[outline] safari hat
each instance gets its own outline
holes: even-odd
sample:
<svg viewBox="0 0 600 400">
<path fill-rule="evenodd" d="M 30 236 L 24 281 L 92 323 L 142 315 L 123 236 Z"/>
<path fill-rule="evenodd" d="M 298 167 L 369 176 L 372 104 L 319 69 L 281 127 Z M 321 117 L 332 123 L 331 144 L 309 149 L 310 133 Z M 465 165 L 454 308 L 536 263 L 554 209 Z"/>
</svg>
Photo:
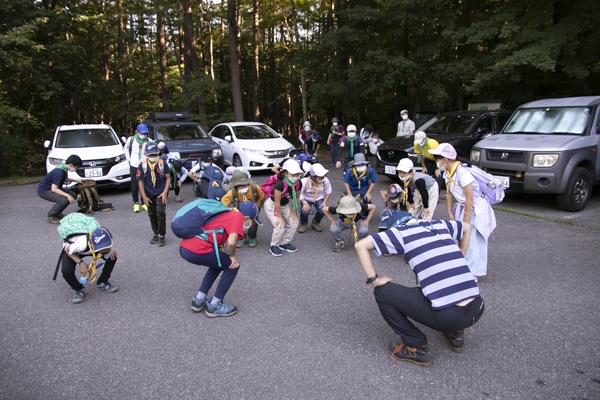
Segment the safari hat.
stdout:
<svg viewBox="0 0 600 400">
<path fill-rule="evenodd" d="M 362 207 L 353 196 L 343 196 L 340 200 L 338 207 L 336 209 L 337 214 L 347 214 L 345 215 L 355 214 L 362 211 Z"/>
<path fill-rule="evenodd" d="M 230 187 L 234 188 L 241 185 L 249 185 L 251 182 L 246 173 L 242 171 L 235 171 L 232 176 L 231 180 Z"/>
</svg>

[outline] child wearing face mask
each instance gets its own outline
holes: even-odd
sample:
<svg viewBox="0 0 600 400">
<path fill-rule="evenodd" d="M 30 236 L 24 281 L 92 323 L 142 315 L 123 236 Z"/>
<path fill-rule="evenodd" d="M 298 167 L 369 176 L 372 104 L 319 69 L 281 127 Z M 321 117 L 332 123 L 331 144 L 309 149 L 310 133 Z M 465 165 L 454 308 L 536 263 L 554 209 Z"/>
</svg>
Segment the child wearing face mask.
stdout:
<svg viewBox="0 0 600 400">
<path fill-rule="evenodd" d="M 136 175 L 139 189 L 143 202 L 147 209 L 154 235 L 149 244 L 157 244 L 161 247 L 166 245 L 165 237 L 166 231 L 166 207 L 169 189 L 171 181 L 171 172 L 168 164 L 163 161 L 159 156 L 159 151 L 156 143 L 152 142 L 146 146 L 146 159 L 139 164 Z"/>
<path fill-rule="evenodd" d="M 344 171 L 347 171 L 349 162 L 355 158 L 353 157 L 359 153 L 364 155 L 364 144 L 362 138 L 357 136 L 357 130 L 356 126 L 351 124 L 347 128 L 348 135 L 341 141 L 340 146 L 346 149 L 346 152 L 344 162 Z M 336 168 L 339 168 L 341 165 L 341 161 L 336 162 Z"/>
<path fill-rule="evenodd" d="M 135 179 L 138 167 L 142 161 L 146 158 L 146 147 L 148 143 L 153 142 L 148 136 L 149 132 L 148 128 L 146 124 L 139 124 L 136 128 L 135 134 L 126 141 L 124 148 L 125 155 L 130 165 L 131 189 L 133 204 L 133 212 L 137 213 L 142 210 L 147 211 L 147 206 L 144 204 L 139 205 L 139 192 L 137 179 Z"/>
<path fill-rule="evenodd" d="M 58 224 L 63 217 L 62 211 L 70 204 L 75 204 L 76 193 L 67 189 L 62 189 L 66 179 L 77 182 L 81 182 L 84 180 L 76 175 L 76 169 L 82 165 L 82 161 L 80 157 L 76 155 L 71 155 L 61 164 L 48 173 L 41 181 L 38 186 L 38 195 L 42 198 L 51 202 L 55 203 L 47 215 L 47 221 L 52 224 Z M 68 172 L 73 173 L 68 177 Z"/>
<path fill-rule="evenodd" d="M 354 156 L 353 164 L 347 170 L 343 178 L 346 195 L 351 196 L 361 195 L 360 196 L 365 204 L 372 204 L 372 191 L 375 187 L 377 180 L 374 170 L 370 166 L 363 153 L 359 153 Z"/>
<path fill-rule="evenodd" d="M 447 143 L 441 143 L 437 148 L 430 151 L 434 156 L 438 167 L 442 172 L 446 182 L 447 196 L 447 210 L 449 219 L 467 222 L 472 226 L 468 251 L 465 257 L 470 270 L 476 278 L 486 275 L 487 269 L 488 240 L 496 225 L 495 214 L 489 202 L 481 196 L 479 185 L 467 167 L 468 163 L 458 160 L 457 153 L 453 146 Z"/>
<path fill-rule="evenodd" d="M 223 300 L 235 279 L 239 270 L 240 263 L 236 253 L 236 244 L 239 239 L 243 239 L 253 223 L 261 224 L 258 218 L 258 209 L 254 203 L 248 201 L 239 204 L 239 211 L 226 211 L 209 220 L 202 228 L 207 231 L 223 230 L 215 233 L 216 245 L 213 241 L 213 235 L 208 235 L 206 240 L 196 237 L 181 240 L 180 247 L 180 255 L 188 262 L 208 268 L 205 274 L 197 294 L 192 300 L 191 310 L 198 313 L 205 310 L 207 317 L 228 317 L 237 313 L 237 308 L 232 305 L 223 304 Z M 207 295 L 219 275 L 221 276 L 213 297 L 208 299 Z M 222 246 L 228 248 L 226 252 L 214 249 Z"/>
<path fill-rule="evenodd" d="M 331 162 L 330 167 L 334 167 L 340 159 L 340 143 L 345 135 L 344 127 L 340 124 L 338 118 L 334 117 L 331 121 L 332 124 L 327 141 L 327 143 L 330 147 L 331 153 Z"/>
<path fill-rule="evenodd" d="M 368 235 L 368 226 L 376 208 L 373 204 L 359 204 L 353 196 L 344 196 L 340 199 L 338 207 L 327 207 L 323 209 L 325 217 L 330 221 L 330 230 L 336 241 L 333 247 L 333 252 L 340 252 L 344 247 L 344 241 L 342 236 L 342 232 L 348 229 L 352 229 L 352 236 L 354 244 Z M 331 215 L 339 214 L 340 217 L 336 222 Z"/>
<path fill-rule="evenodd" d="M 230 190 L 222 197 L 221 201 L 226 207 L 235 208 L 241 203 L 249 201 L 254 203 L 259 211 L 262 209 L 265 198 L 265 195 L 261 187 L 251 181 L 247 174 L 243 171 L 237 171 L 233 173 L 230 185 Z M 254 220 L 247 234 L 248 246 L 252 248 L 256 247 L 257 231 L 259 224 Z M 242 248 L 245 241 L 244 238 L 240 238 L 237 243 L 237 248 Z"/>
<path fill-rule="evenodd" d="M 200 183 L 203 175 L 204 170 L 209 167 L 214 166 L 220 169 L 219 167 L 212 163 L 212 157 L 208 153 L 201 155 L 200 161 L 195 164 L 188 172 L 188 177 L 194 182 L 195 182 L 194 186 L 196 186 Z M 194 193 L 196 193 L 196 188 L 194 187 Z M 224 173 L 221 169 L 221 171 L 224 176 Z"/>
<path fill-rule="evenodd" d="M 302 189 L 300 193 L 301 212 L 300 217 L 300 225 L 297 232 L 302 233 L 306 232 L 310 210 L 313 206 L 316 211 L 311 224 L 312 229 L 318 232 L 322 231 L 320 224 L 324 214 L 322 209 L 327 207 L 327 202 L 332 192 L 332 188 L 329 179 L 325 176 L 329 171 L 324 168 L 321 164 L 318 163 L 311 166 L 310 172 L 310 176 L 302 179 Z"/>
<path fill-rule="evenodd" d="M 400 180 L 403 184 L 403 188 L 405 192 L 412 194 L 407 200 L 408 206 L 408 212 L 412 215 L 427 221 L 431 221 L 438 201 L 439 189 L 438 184 L 434 178 L 426 174 L 414 171 L 413 166 L 413 162 L 407 158 L 401 159 L 396 169 Z"/>
<path fill-rule="evenodd" d="M 269 252 L 276 257 L 282 256 L 282 250 L 292 253 L 296 252 L 297 248 L 290 244 L 298 226 L 299 202 L 299 198 L 302 186 L 300 179 L 304 172 L 300 167 L 297 161 L 293 160 L 288 160 L 283 164 L 281 172 L 278 173 L 278 181 L 274 184 L 273 193 L 265 202 L 264 206 L 266 214 L 273 226 L 273 232 L 269 249 Z"/>
<path fill-rule="evenodd" d="M 389 186 L 387 190 L 380 190 L 380 196 L 384 203 L 386 208 L 382 211 L 380 215 L 379 232 L 383 231 L 387 229 L 387 220 L 392 214 L 395 210 L 407 211 L 408 204 L 404 196 L 403 197 L 404 191 L 401 185 L 394 183 Z"/>
</svg>

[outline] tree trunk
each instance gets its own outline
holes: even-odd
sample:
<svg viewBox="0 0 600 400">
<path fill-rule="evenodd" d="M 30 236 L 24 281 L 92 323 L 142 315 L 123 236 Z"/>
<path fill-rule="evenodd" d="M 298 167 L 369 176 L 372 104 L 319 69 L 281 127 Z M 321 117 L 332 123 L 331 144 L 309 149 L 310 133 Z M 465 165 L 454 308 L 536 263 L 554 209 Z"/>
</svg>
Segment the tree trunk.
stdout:
<svg viewBox="0 0 600 400">
<path fill-rule="evenodd" d="M 183 19 L 184 23 L 183 27 L 184 33 L 184 65 L 186 81 L 188 88 L 192 86 L 193 82 L 200 78 L 199 64 L 196 52 L 195 34 L 194 33 L 192 16 L 191 1 L 189 0 L 184 0 L 184 12 Z M 196 87 L 194 90 L 196 106 L 200 121 L 206 127 L 206 112 L 200 89 Z"/>
<path fill-rule="evenodd" d="M 254 121 L 260 121 L 259 95 L 259 50 L 258 46 L 259 12 L 259 4 L 258 0 L 254 0 L 253 27 L 253 59 L 252 78 L 253 100 L 253 117 Z"/>
<path fill-rule="evenodd" d="M 239 29 L 237 21 L 237 7 L 236 0 L 228 0 L 229 41 L 230 65 L 231 74 L 232 99 L 234 118 L 235 121 L 244 121 L 241 89 L 240 72 L 239 64 L 238 33 Z"/>
<path fill-rule="evenodd" d="M 165 28 L 165 10 L 164 3 L 159 0 L 158 2 L 157 25 L 157 42 L 159 55 L 160 73 L 161 97 L 162 107 L 162 111 L 165 112 L 169 110 L 168 104 L 169 94 L 167 76 L 167 60 L 166 51 Z"/>
<path fill-rule="evenodd" d="M 123 0 L 117 0 L 118 26 L 118 71 L 119 101 L 121 105 L 120 113 L 121 115 L 119 126 L 122 129 L 126 129 L 129 124 L 127 114 L 125 110 L 127 102 L 127 50 L 125 40 L 125 19 L 123 7 Z"/>
<path fill-rule="evenodd" d="M 306 86 L 305 73 L 303 59 L 300 44 L 300 40 L 296 13 L 294 0 L 290 0 L 291 2 L 293 20 L 296 46 L 297 50 L 297 60 L 300 67 L 301 81 L 301 92 L 303 115 L 303 121 L 308 120 L 307 106 L 306 95 Z"/>
</svg>

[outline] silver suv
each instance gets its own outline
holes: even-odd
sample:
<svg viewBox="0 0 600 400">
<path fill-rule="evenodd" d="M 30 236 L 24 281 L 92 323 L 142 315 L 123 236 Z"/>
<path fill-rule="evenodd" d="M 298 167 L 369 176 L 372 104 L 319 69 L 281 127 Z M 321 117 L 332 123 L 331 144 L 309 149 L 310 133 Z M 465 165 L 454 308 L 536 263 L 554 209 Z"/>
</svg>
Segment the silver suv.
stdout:
<svg viewBox="0 0 600 400">
<path fill-rule="evenodd" d="M 593 184 L 600 184 L 600 96 L 577 97 L 540 100 L 524 104 L 518 108 L 500 134 L 483 139 L 476 144 L 471 151 L 471 161 L 501 180 L 506 188 L 510 191 L 539 194 L 556 194 L 558 207 L 566 211 L 582 211 L 590 199 Z"/>
</svg>

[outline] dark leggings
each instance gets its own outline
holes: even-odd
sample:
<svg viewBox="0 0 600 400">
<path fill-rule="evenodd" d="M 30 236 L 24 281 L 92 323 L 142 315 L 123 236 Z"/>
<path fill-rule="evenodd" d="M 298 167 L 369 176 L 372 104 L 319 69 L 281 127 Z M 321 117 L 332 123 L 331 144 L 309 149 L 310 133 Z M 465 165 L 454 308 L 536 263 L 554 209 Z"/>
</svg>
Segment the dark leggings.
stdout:
<svg viewBox="0 0 600 400">
<path fill-rule="evenodd" d="M 239 268 L 233 269 L 228 268 L 231 263 L 231 258 L 225 253 L 219 250 L 219 255 L 222 267 L 219 267 L 215 252 L 204 254 L 198 254 L 190 251 L 180 246 L 180 254 L 182 258 L 191 263 L 208 267 L 203 279 L 199 291 L 203 293 L 207 294 L 210 289 L 221 272 L 223 273 L 217 287 L 214 296 L 221 300 L 223 300 L 227 292 L 231 286 L 237 275 Z"/>
<path fill-rule="evenodd" d="M 152 228 L 154 235 L 165 235 L 166 231 L 166 204 L 164 204 L 159 196 L 155 196 L 147 195 L 148 199 L 151 201 L 148 207 L 148 213 L 151 223 Z"/>
<path fill-rule="evenodd" d="M 137 173 L 137 167 L 134 167 L 130 165 L 130 169 L 131 189 L 132 199 L 134 203 L 138 203 L 139 201 L 139 190 L 138 181 L 136 177 Z"/>
<path fill-rule="evenodd" d="M 62 273 L 65 280 L 73 290 L 77 291 L 85 287 L 80 284 L 75 274 L 76 262 L 63 250 L 61 255 Z M 101 275 L 97 280 L 97 284 L 102 283 L 107 283 L 117 260 L 116 256 L 114 260 L 110 259 L 104 263 L 104 265 L 101 269 Z M 104 260 L 97 260 L 97 263 L 102 263 Z M 80 258 L 84 258 L 86 256 L 79 256 Z"/>
</svg>

